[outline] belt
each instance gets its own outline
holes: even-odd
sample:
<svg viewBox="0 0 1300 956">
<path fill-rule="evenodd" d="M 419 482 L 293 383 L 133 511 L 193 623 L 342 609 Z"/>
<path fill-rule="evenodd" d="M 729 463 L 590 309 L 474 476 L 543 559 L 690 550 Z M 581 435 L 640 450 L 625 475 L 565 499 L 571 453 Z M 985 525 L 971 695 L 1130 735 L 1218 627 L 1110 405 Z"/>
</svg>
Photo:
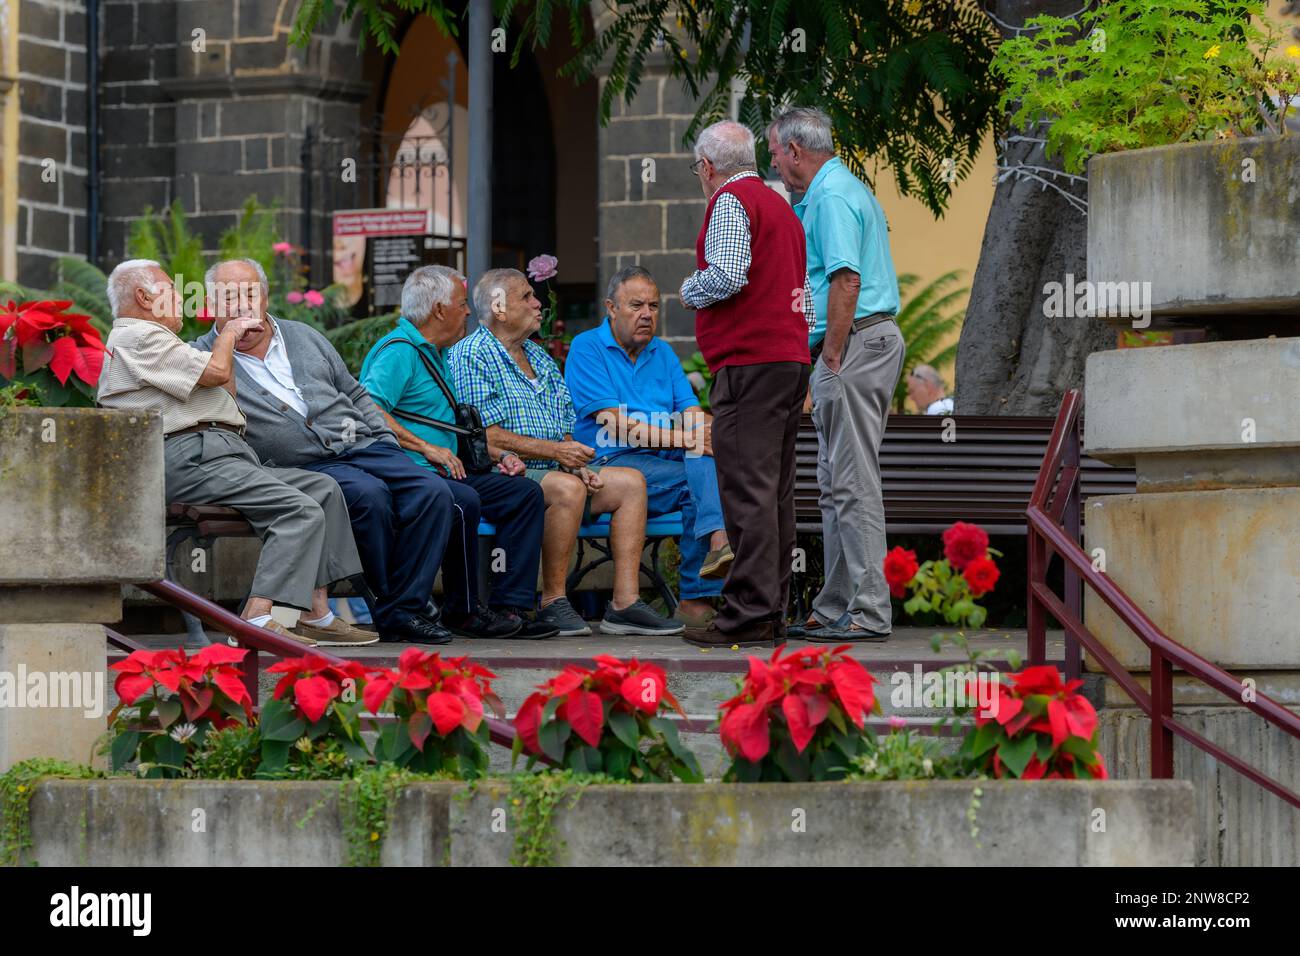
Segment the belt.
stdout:
<svg viewBox="0 0 1300 956">
<path fill-rule="evenodd" d="M 175 437 L 186 434 L 199 432 L 211 429 L 219 429 L 233 432 L 242 435 L 242 429 L 227 423 L 217 422 L 202 422 L 166 434 L 165 438 L 169 439 Z"/>
<path fill-rule="evenodd" d="M 855 319 L 853 323 L 853 332 L 860 332 L 887 321 L 895 320 L 895 315 L 887 313 L 876 313 L 869 316 Z"/>
</svg>

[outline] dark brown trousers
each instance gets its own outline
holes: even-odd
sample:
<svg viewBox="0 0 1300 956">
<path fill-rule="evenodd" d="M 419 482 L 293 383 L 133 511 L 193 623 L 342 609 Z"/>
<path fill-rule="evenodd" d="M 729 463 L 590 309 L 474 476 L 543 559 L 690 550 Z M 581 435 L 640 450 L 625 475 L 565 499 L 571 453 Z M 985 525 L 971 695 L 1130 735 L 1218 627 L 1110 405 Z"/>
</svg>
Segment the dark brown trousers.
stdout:
<svg viewBox="0 0 1300 956">
<path fill-rule="evenodd" d="M 762 622 L 782 623 L 788 602 L 795 533 L 794 500 L 796 438 L 811 367 L 794 361 L 743 366 L 726 366 L 718 371 L 709 396 L 713 413 L 712 445 L 727 534 L 734 556 L 723 590 L 724 606 L 714 623 L 724 633 L 736 632 Z"/>
</svg>

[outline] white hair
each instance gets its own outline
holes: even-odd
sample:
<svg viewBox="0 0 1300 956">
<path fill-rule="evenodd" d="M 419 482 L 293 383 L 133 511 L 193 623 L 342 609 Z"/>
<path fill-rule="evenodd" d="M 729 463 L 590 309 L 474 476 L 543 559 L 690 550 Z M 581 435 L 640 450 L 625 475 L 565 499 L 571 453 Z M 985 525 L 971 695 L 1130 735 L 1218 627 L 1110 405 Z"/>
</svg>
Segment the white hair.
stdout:
<svg viewBox="0 0 1300 956">
<path fill-rule="evenodd" d="M 157 261 L 145 259 L 130 259 L 122 262 L 112 270 L 108 278 L 106 289 L 111 312 L 117 317 L 123 307 L 130 303 L 136 290 L 143 287 L 153 294 L 158 286 L 150 270 L 162 268 Z"/>
<path fill-rule="evenodd" d="M 777 144 L 783 149 L 791 143 L 797 144 L 801 149 L 814 154 L 834 154 L 834 146 L 830 118 L 823 111 L 809 107 L 795 107 L 780 114 L 768 129 L 775 131 Z"/>
<path fill-rule="evenodd" d="M 515 268 L 497 268 L 489 270 L 483 274 L 475 285 L 473 292 L 473 307 L 479 322 L 485 324 L 492 322 L 495 318 L 492 308 L 498 289 L 503 296 L 507 284 L 516 279 L 528 281 L 526 276 Z"/>
<path fill-rule="evenodd" d="M 464 275 L 447 266 L 434 264 L 417 268 L 405 280 L 401 295 L 401 314 L 418 327 L 425 324 L 436 306 L 450 304 L 457 283 L 465 282 Z"/>
<path fill-rule="evenodd" d="M 214 297 L 216 283 L 215 276 L 219 268 L 225 265 L 235 263 L 246 265 L 252 268 L 258 276 L 264 302 L 269 296 L 269 282 L 264 268 L 257 260 L 250 258 L 236 258 L 238 259 L 221 260 L 207 269 L 204 279 L 206 293 L 210 298 Z"/>
<path fill-rule="evenodd" d="M 711 125 L 701 132 L 695 143 L 694 152 L 696 159 L 709 159 L 718 174 L 734 173 L 747 169 L 756 169 L 755 138 L 753 132 L 741 124 L 730 120 L 724 120 Z"/>
</svg>

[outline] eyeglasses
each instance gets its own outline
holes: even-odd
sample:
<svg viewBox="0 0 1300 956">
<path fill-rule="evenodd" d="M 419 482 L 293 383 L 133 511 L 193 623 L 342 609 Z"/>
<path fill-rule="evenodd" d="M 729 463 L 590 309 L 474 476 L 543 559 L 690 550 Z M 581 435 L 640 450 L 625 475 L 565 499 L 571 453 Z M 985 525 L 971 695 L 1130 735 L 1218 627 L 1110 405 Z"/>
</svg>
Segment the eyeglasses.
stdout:
<svg viewBox="0 0 1300 956">
<path fill-rule="evenodd" d="M 692 175 L 698 175 L 703 164 L 706 160 L 705 158 L 701 158 L 690 164 L 689 169 Z"/>
</svg>

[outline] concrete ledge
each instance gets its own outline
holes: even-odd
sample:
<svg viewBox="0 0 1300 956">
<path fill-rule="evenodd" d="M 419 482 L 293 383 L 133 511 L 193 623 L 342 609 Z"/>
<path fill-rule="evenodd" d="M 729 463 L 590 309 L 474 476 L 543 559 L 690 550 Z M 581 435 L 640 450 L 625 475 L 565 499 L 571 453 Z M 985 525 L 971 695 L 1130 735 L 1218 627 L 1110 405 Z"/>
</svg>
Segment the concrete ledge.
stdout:
<svg viewBox="0 0 1300 956">
<path fill-rule="evenodd" d="M 1194 807 L 1191 784 L 1174 781 L 951 782 L 594 786 L 561 798 L 555 810 L 552 844 L 559 865 L 609 866 L 984 865 L 1192 865 L 1195 839 L 1185 824 Z M 220 866 L 337 866 L 347 858 L 336 783 L 277 783 L 208 781 L 48 780 L 36 786 L 31 803 L 32 861 L 41 865 Z M 474 788 L 459 784 L 418 784 L 406 788 L 391 809 L 381 862 L 390 866 L 508 865 L 514 845 L 515 818 L 508 781 L 490 780 Z M 981 791 L 974 839 L 967 816 L 977 786 Z"/>
<path fill-rule="evenodd" d="M 1300 150 L 1300 138 L 1289 136 L 1172 145 L 1098 155 L 1089 161 L 1088 279 L 1094 283 L 1151 282 L 1153 316 L 1189 316 L 1300 315 Z M 1214 380 L 1222 387 L 1227 378 Z"/>
<path fill-rule="evenodd" d="M 1097 352 L 1087 357 L 1086 378 L 1085 450 L 1090 455 L 1113 464 L 1139 465 L 1139 480 L 1191 488 L 1246 485 L 1300 484 L 1300 473 L 1295 468 L 1300 442 L 1300 346 L 1300 337 L 1209 343 Z M 1177 467 L 1149 467 L 1152 456 L 1170 456 Z"/>
</svg>

